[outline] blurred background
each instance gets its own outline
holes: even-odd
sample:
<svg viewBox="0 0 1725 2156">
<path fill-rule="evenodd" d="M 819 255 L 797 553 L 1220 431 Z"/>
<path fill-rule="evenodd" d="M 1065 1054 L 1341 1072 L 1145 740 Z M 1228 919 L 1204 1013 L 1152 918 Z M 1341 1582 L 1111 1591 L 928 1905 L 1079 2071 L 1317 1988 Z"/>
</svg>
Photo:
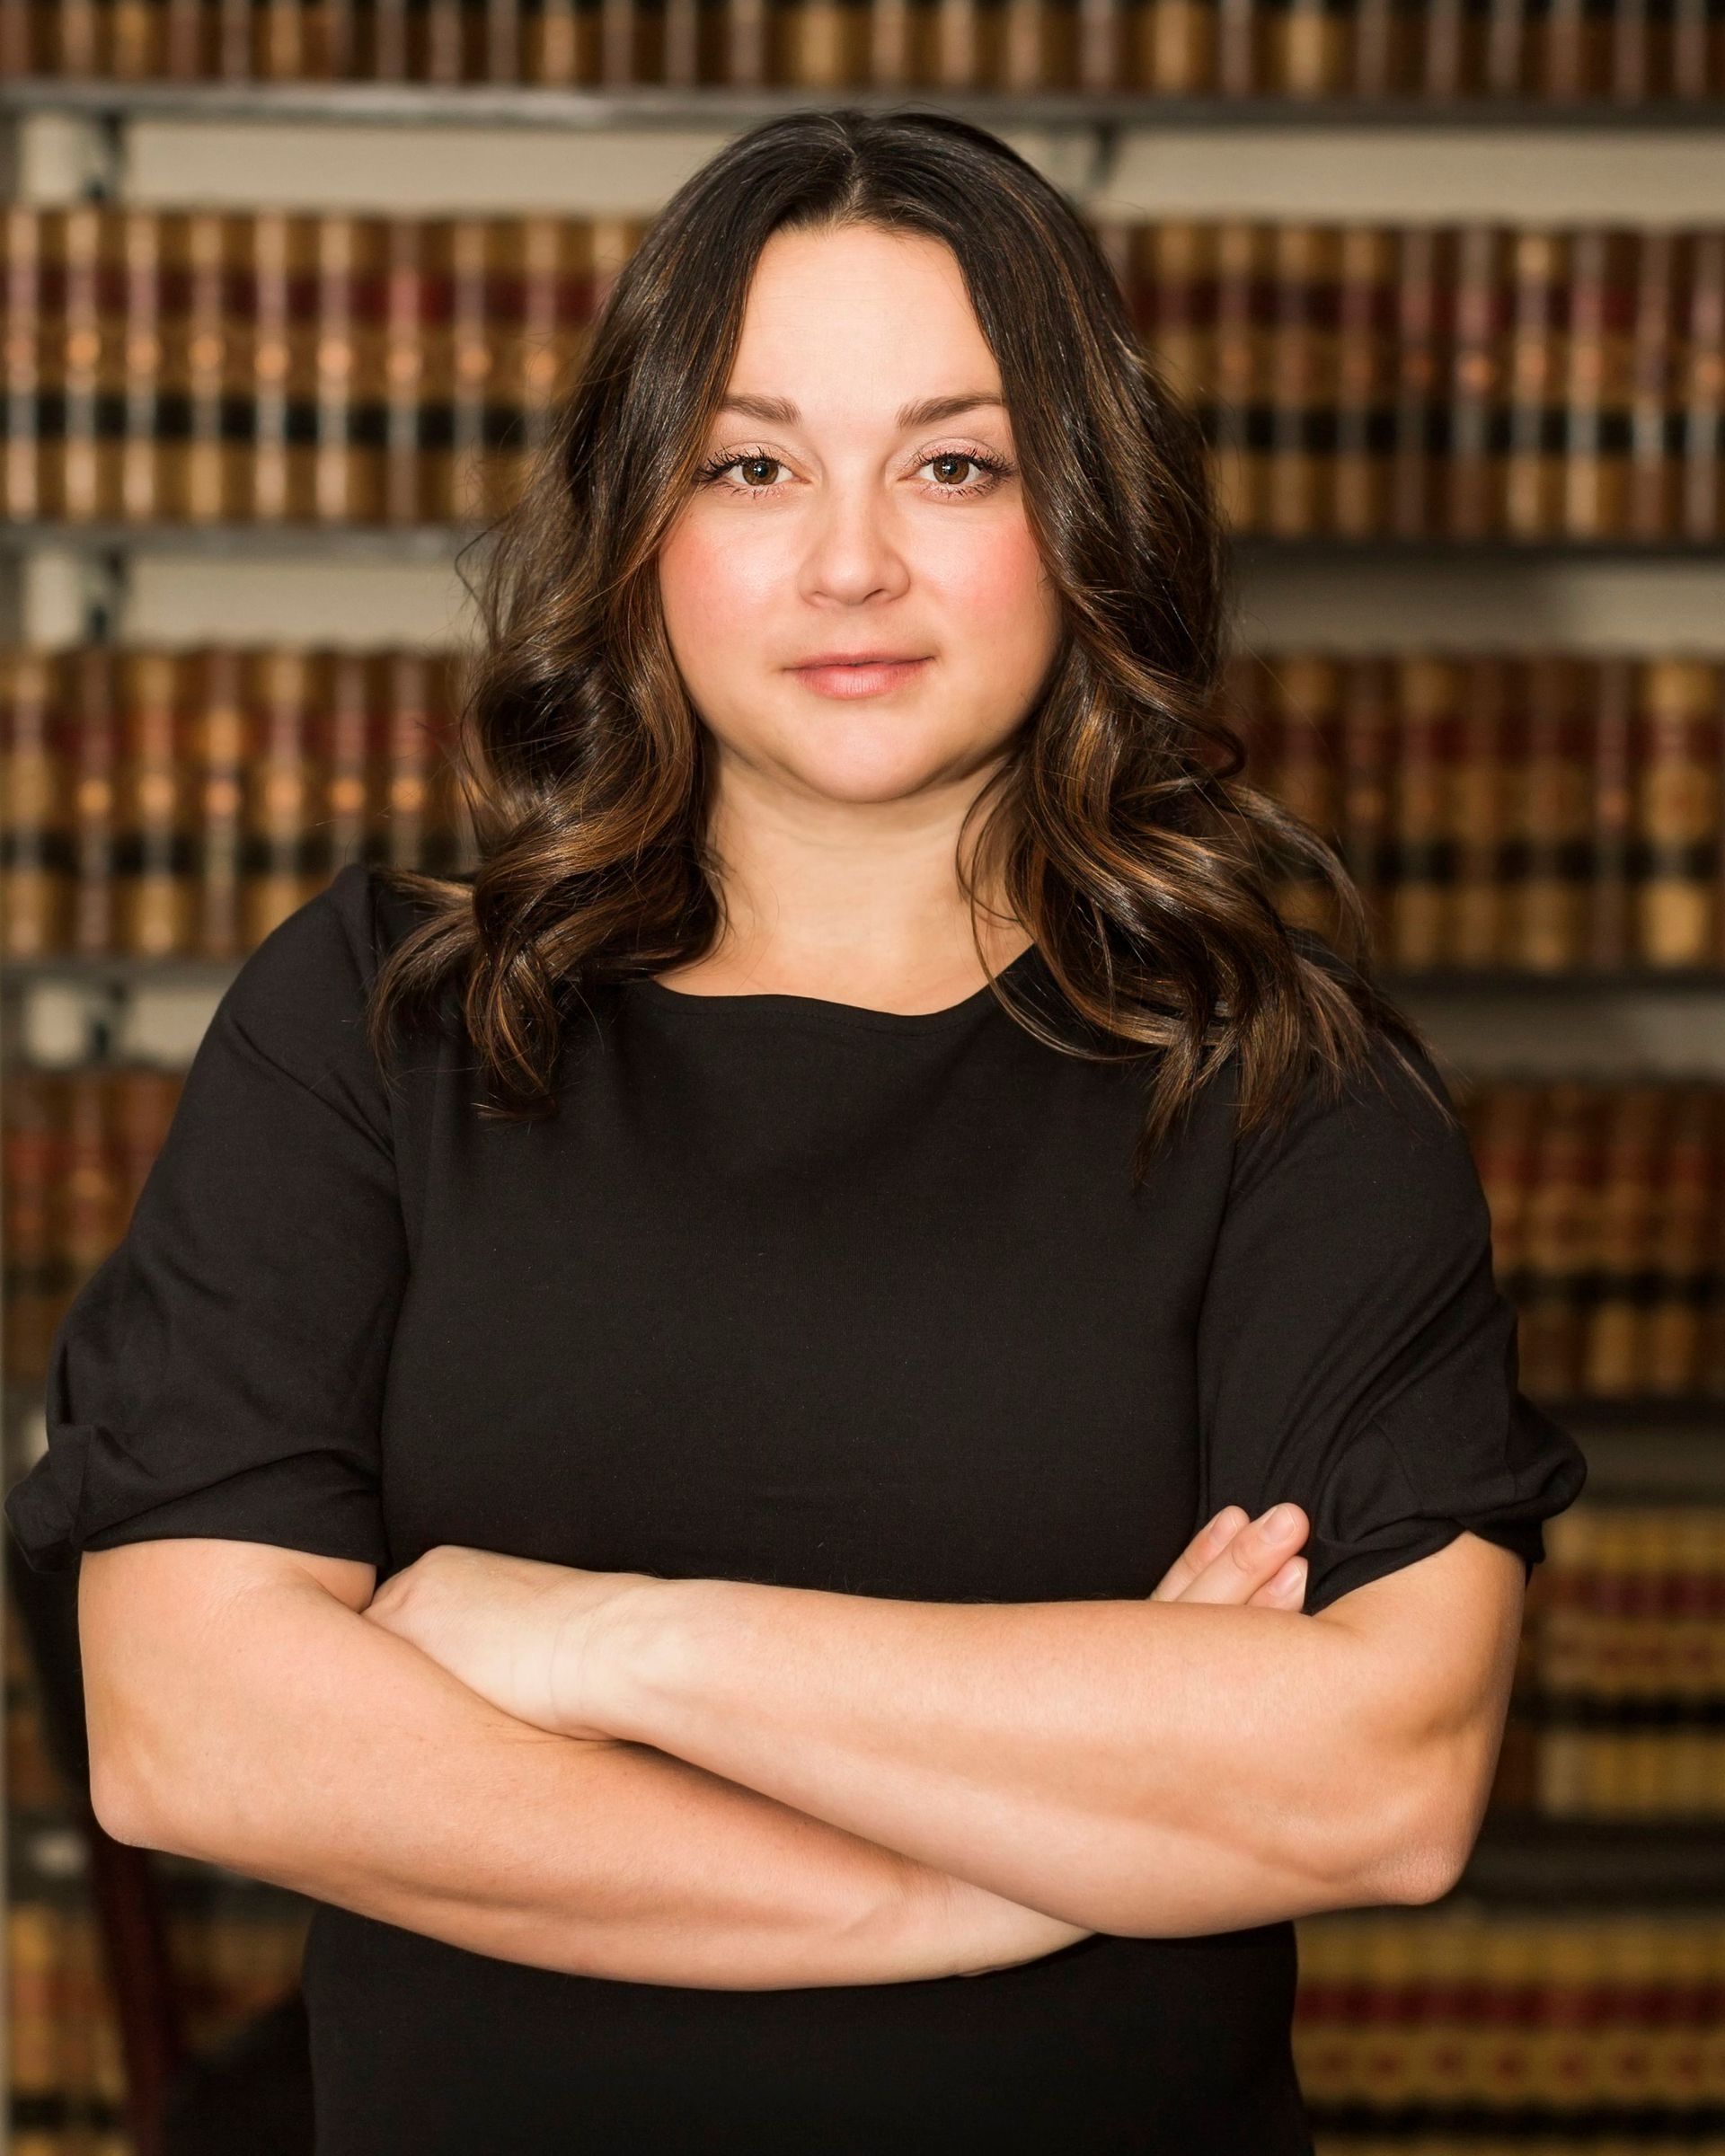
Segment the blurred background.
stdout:
<svg viewBox="0 0 1725 2156">
<path fill-rule="evenodd" d="M 1256 775 L 1335 839 L 1367 896 L 1392 990 L 1429 1029 L 1478 1150 L 1502 1281 L 1520 1309 L 1523 1383 L 1584 1441 L 1592 1478 L 1536 1577 L 1492 1812 L 1467 1877 L 1444 1903 L 1304 1922 L 1297 2047 L 1323 2156 L 1725 2152 L 1725 0 L 0 0 L 0 1087 L 6 1484 L 40 1453 L 47 1348 L 67 1300 L 121 1234 L 216 998 L 245 951 L 353 858 L 464 866 L 472 845 L 443 761 L 473 621 L 456 555 L 513 498 L 609 282 L 671 189 L 734 131 L 792 105 L 937 103 L 992 126 L 1071 193 L 1104 239 L 1146 340 L 1203 412 L 1232 521 L 1242 602 L 1233 683 Z M 5 1537 L 5 2115 L 16 2156 L 311 2151 L 298 1961 L 307 1904 L 278 1887 L 109 1841 L 88 1812 L 72 1577 L 34 1576 Z M 1322 921 L 1291 874 L 1289 913 Z"/>
</svg>

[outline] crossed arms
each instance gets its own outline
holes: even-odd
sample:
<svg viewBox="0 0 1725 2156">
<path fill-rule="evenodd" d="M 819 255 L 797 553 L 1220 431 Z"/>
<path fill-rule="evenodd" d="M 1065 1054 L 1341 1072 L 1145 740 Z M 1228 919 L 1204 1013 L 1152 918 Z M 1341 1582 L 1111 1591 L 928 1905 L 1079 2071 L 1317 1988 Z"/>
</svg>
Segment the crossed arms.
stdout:
<svg viewBox="0 0 1725 2156">
<path fill-rule="evenodd" d="M 598 1709 L 611 1719 L 600 1734 L 571 1735 L 509 1714 L 408 1638 L 365 1617 L 376 1581 L 370 1566 L 227 1540 L 164 1539 L 84 1555 L 80 1603 L 96 1816 L 118 1837 L 223 1864 L 457 1945 L 545 1966 L 651 1982 L 748 1986 L 887 1981 L 1009 1966 L 1094 1931 L 1172 1933 L 1218 1930 L 1329 1907 L 1432 1897 L 1451 1885 L 1477 1830 L 1502 1728 L 1521 1603 L 1521 1560 L 1469 1533 L 1309 1618 L 1265 1593 L 1287 1552 L 1258 1549 L 1237 1520 L 1188 1556 L 1148 1601 L 998 1605 L 897 1603 L 727 1581 L 668 1582 L 618 1609 L 597 1683 L 571 1720 Z"/>
</svg>

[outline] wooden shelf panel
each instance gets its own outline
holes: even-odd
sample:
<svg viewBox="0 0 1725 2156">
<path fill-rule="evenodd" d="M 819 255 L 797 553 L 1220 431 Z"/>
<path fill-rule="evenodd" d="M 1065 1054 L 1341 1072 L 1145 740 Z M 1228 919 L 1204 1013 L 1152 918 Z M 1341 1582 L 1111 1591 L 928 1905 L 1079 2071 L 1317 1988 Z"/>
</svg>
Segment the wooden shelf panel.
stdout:
<svg viewBox="0 0 1725 2156">
<path fill-rule="evenodd" d="M 640 84 L 602 89 L 478 83 L 450 85 L 364 82 L 179 83 L 34 76 L 0 84 L 0 112 L 58 112 L 106 118 L 178 118 L 436 126 L 532 126 L 561 130 L 678 128 L 737 128 L 792 111 L 847 106 L 875 111 L 934 108 L 992 127 L 1077 128 L 1151 127 L 1338 129 L 1566 130 L 1628 133 L 1709 132 L 1725 126 L 1725 104 L 1716 99 L 1628 102 L 1286 95 L 1225 96 L 1124 92 L 947 90 L 934 85 L 745 88 Z"/>
</svg>

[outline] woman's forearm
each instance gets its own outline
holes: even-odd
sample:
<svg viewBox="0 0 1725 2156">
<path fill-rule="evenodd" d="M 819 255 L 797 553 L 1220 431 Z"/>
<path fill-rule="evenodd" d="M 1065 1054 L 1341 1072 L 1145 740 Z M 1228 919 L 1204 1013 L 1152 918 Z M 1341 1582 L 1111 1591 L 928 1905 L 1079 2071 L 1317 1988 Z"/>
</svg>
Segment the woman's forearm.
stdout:
<svg viewBox="0 0 1725 2156">
<path fill-rule="evenodd" d="M 645 1742 L 995 1891 L 1110 1932 L 1190 1934 L 1369 1902 L 1430 1899 L 1452 1880 L 1482 1806 L 1512 1663 L 1520 1567 L 1512 1553 L 1470 1538 L 1363 1593 L 1371 1611 L 1314 1616 L 1155 1601 L 1004 1604 L 929 1604 L 722 1580 L 655 1581 L 624 1599 L 586 1663 L 570 1666 L 572 1706 L 565 1722 Z"/>
<path fill-rule="evenodd" d="M 151 1623 L 147 1645 L 130 1647 L 123 1688 L 96 1666 L 85 1677 L 93 1750 L 126 1761 L 123 1798 L 109 1797 L 105 1825 L 128 1841 L 214 1862 L 471 1950 L 562 1971 L 636 1981 L 744 1988 L 900 1981 L 1029 1961 L 1084 1934 L 1083 1929 L 1018 1906 L 683 1762 L 635 1744 L 582 1740 L 528 1727 L 484 1701 L 412 1646 L 379 1630 L 313 1581 L 281 1581 L 236 1600 L 218 1625 Z"/>
</svg>

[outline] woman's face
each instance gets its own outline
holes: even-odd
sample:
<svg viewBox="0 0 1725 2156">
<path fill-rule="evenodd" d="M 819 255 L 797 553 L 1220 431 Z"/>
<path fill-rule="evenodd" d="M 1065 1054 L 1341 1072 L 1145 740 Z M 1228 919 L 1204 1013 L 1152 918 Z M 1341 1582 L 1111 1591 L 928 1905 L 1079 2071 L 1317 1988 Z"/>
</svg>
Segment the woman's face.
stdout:
<svg viewBox="0 0 1725 2156">
<path fill-rule="evenodd" d="M 660 595 L 673 652 L 691 697 L 725 757 L 740 760 L 760 777 L 829 799 L 865 804 L 952 784 L 992 764 L 1031 711 L 1058 644 L 1059 613 L 1027 524 L 1000 378 L 950 249 L 924 236 L 853 225 L 830 234 L 774 234 L 757 261 L 728 395 L 705 442 L 707 467 L 659 552 Z"/>
</svg>

